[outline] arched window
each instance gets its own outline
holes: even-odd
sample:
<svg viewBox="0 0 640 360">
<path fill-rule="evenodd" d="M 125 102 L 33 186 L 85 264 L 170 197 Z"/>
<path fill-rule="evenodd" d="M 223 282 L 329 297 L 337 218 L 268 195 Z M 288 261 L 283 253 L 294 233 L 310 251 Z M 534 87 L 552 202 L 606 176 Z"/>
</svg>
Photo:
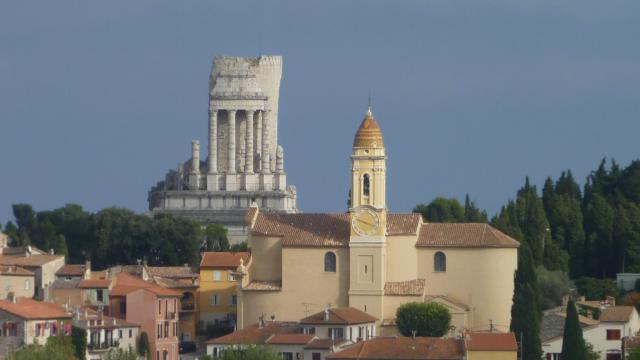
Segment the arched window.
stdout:
<svg viewBox="0 0 640 360">
<path fill-rule="evenodd" d="M 363 179 L 363 195 L 365 196 L 369 196 L 370 194 L 370 181 L 369 174 L 364 174 Z"/>
<path fill-rule="evenodd" d="M 434 271 L 437 272 L 445 272 L 446 270 L 446 257 L 444 253 L 439 251 L 435 253 L 434 258 Z"/>
<path fill-rule="evenodd" d="M 328 252 L 325 254 L 324 261 L 324 271 L 327 272 L 336 272 L 336 255 L 332 252 Z"/>
</svg>

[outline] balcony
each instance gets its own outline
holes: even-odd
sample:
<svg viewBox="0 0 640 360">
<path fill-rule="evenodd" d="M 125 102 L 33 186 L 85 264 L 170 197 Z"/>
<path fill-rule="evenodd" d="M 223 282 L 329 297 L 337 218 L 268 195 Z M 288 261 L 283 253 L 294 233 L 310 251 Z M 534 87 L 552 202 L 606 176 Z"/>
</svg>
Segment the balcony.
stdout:
<svg viewBox="0 0 640 360">
<path fill-rule="evenodd" d="M 174 312 L 169 312 L 165 313 L 165 320 L 176 320 L 176 313 Z"/>
<path fill-rule="evenodd" d="M 91 352 L 106 352 L 110 350 L 114 347 L 118 347 L 119 345 L 119 341 L 115 340 L 110 340 L 112 341 L 107 341 L 99 343 L 89 343 L 87 346 L 88 351 Z"/>
<path fill-rule="evenodd" d="M 193 303 L 184 303 L 184 301 L 181 305 L 180 312 L 194 312 L 195 310 L 195 304 Z"/>
</svg>

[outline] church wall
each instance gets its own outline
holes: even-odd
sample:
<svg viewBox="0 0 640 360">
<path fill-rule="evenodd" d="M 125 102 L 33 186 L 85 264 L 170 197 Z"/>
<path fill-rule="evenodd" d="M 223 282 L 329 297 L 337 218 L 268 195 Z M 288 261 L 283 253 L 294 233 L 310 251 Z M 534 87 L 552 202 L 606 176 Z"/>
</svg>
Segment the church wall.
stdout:
<svg viewBox="0 0 640 360">
<path fill-rule="evenodd" d="M 418 278 L 417 252 L 415 246 L 416 238 L 413 234 L 412 236 L 399 236 L 387 237 L 387 282 L 395 282 L 411 280 Z"/>
<path fill-rule="evenodd" d="M 251 253 L 253 258 L 250 277 L 253 280 L 265 280 L 280 281 L 282 278 L 282 248 L 280 238 L 272 237 L 263 237 L 251 236 L 248 245 L 251 249 Z"/>
<path fill-rule="evenodd" d="M 347 248 L 282 248 L 282 264 L 286 270 L 282 278 L 282 290 L 273 292 L 269 291 L 243 291 L 239 299 L 239 311 L 243 312 L 239 319 L 242 327 L 256 323 L 259 316 L 264 313 L 269 317 L 275 314 L 276 320 L 287 321 L 296 321 L 313 313 L 320 312 L 328 303 L 333 307 L 341 307 L 348 306 L 349 263 L 349 253 Z M 268 262 L 269 257 L 259 256 L 252 247 L 251 279 L 256 280 L 260 274 L 258 264 Z M 324 273 L 324 254 L 328 251 L 333 251 L 336 255 L 336 273 Z"/>
<path fill-rule="evenodd" d="M 517 266 L 517 248 L 500 248 L 488 249 L 470 248 L 466 249 L 452 248 L 418 248 L 418 277 L 426 278 L 426 293 L 452 296 L 468 305 L 470 309 L 469 326 L 475 330 L 488 329 L 490 319 L 498 330 L 508 331 L 510 322 L 510 314 L 514 285 L 514 277 Z M 442 251 L 446 256 L 446 272 L 434 272 L 434 254 L 438 251 Z"/>
</svg>

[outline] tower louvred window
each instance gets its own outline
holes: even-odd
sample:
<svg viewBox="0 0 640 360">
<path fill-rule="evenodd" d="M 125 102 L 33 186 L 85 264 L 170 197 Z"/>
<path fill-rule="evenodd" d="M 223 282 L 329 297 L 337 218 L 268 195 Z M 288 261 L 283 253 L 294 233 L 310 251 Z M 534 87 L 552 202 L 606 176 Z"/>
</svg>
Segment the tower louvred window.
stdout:
<svg viewBox="0 0 640 360">
<path fill-rule="evenodd" d="M 370 192 L 370 179 L 369 174 L 364 174 L 363 179 L 363 192 L 364 196 L 369 196 Z"/>
</svg>

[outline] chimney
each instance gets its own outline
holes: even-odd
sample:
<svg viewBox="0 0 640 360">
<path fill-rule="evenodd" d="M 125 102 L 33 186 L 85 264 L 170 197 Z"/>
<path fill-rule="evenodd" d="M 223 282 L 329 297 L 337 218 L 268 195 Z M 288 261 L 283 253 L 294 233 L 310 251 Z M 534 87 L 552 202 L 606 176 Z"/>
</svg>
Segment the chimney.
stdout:
<svg viewBox="0 0 640 360">
<path fill-rule="evenodd" d="M 568 304 L 570 297 L 569 295 L 564 295 L 562 298 L 562 306 L 565 306 L 565 308 Z"/>
<path fill-rule="evenodd" d="M 616 306 L 616 302 L 615 298 L 611 296 L 607 296 L 606 298 L 606 302 L 608 306 Z"/>
<path fill-rule="evenodd" d="M 54 255 L 55 253 L 54 249 L 51 248 L 49 251 L 50 256 L 51 255 Z"/>
<path fill-rule="evenodd" d="M 15 304 L 17 303 L 17 299 L 14 292 L 8 292 L 7 297 L 7 298 L 11 303 Z"/>
<path fill-rule="evenodd" d="M 91 262 L 90 260 L 86 260 L 85 263 L 85 269 L 84 278 L 86 279 L 90 279 L 91 277 Z"/>
<path fill-rule="evenodd" d="M 329 306 L 327 305 L 324 310 L 324 321 L 329 321 Z"/>
</svg>

